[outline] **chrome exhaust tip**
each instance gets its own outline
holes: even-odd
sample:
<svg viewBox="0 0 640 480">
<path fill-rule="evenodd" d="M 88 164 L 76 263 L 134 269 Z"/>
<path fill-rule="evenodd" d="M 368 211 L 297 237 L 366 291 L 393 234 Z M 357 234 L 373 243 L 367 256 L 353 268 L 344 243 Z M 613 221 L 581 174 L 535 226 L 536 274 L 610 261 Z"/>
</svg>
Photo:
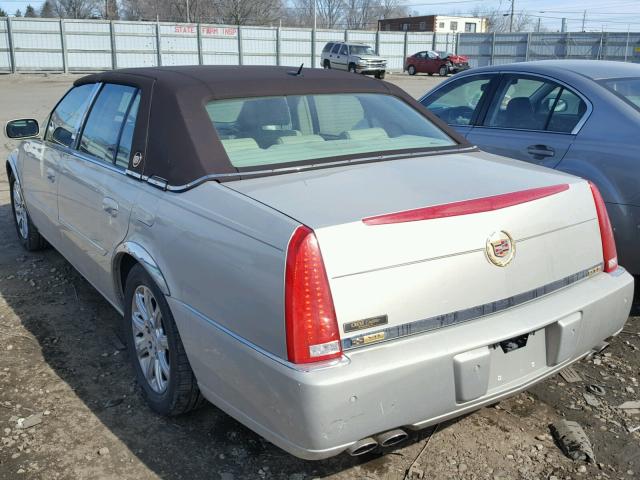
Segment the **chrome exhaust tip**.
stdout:
<svg viewBox="0 0 640 480">
<path fill-rule="evenodd" d="M 378 442 L 371 437 L 367 437 L 356 442 L 347 449 L 347 453 L 352 456 L 359 456 L 370 452 L 377 448 Z"/>
<path fill-rule="evenodd" d="M 389 447 L 400 443 L 404 441 L 408 438 L 408 434 L 403 430 L 399 429 L 395 429 L 380 434 L 374 437 L 382 447 Z"/>
</svg>

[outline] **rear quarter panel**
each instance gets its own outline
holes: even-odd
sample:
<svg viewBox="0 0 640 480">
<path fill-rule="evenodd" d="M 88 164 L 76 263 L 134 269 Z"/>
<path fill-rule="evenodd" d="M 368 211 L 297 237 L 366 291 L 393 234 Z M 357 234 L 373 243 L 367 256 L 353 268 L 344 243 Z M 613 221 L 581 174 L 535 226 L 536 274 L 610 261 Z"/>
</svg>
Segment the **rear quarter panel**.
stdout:
<svg viewBox="0 0 640 480">
<path fill-rule="evenodd" d="M 214 322 L 246 340 L 279 357 L 286 358 L 284 314 L 284 273 L 286 249 L 291 235 L 298 223 L 279 213 L 215 182 L 207 182 L 184 193 L 163 192 L 145 184 L 137 206 L 133 212 L 127 241 L 138 243 L 150 253 L 164 276 L 172 298 L 188 306 Z M 178 323 L 181 335 L 189 353 L 189 347 L 191 332 L 188 325 Z"/>
</svg>

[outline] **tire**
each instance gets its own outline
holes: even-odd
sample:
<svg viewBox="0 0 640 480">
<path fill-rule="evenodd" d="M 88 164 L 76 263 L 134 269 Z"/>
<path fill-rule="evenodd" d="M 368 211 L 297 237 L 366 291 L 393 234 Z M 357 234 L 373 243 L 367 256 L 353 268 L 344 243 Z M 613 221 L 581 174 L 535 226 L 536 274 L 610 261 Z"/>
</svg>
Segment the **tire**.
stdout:
<svg viewBox="0 0 640 480">
<path fill-rule="evenodd" d="M 348 71 L 351 73 L 357 73 L 356 70 L 356 65 L 352 63 L 348 65 Z"/>
<path fill-rule="evenodd" d="M 331 69 L 331 65 L 329 60 L 325 60 L 323 64 L 323 68 L 326 69 Z"/>
<path fill-rule="evenodd" d="M 161 415 L 172 416 L 183 414 L 199 407 L 205 402 L 198 387 L 196 378 L 191 368 L 175 322 L 164 295 L 146 271 L 138 264 L 132 268 L 126 280 L 125 293 L 125 308 L 124 325 L 127 347 L 142 394 L 151 409 Z"/>
<path fill-rule="evenodd" d="M 428 75 L 429 76 L 433 76 L 433 72 L 429 72 Z"/>
<path fill-rule="evenodd" d="M 446 65 L 442 65 L 439 69 L 439 75 L 445 77 L 448 75 L 448 70 L 449 70 L 447 66 Z"/>
<path fill-rule="evenodd" d="M 24 202 L 20 185 L 12 173 L 9 177 L 11 202 L 14 222 L 19 241 L 23 247 L 28 251 L 37 251 L 46 248 L 47 244 L 46 240 L 40 234 L 37 228 L 33 223 L 29 215 Z"/>
<path fill-rule="evenodd" d="M 378 79 L 384 79 L 385 77 L 385 71 L 378 71 L 380 72 L 376 72 L 375 77 Z"/>
<path fill-rule="evenodd" d="M 416 74 L 416 69 L 414 65 L 409 65 L 407 70 L 410 76 L 411 74 L 412 76 Z"/>
</svg>

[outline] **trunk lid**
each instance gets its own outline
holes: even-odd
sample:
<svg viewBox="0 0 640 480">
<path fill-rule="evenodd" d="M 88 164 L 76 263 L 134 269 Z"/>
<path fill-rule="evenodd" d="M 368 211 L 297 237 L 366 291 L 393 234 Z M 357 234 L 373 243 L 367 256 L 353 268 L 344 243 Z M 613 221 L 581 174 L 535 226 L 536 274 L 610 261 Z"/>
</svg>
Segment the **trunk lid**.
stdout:
<svg viewBox="0 0 640 480">
<path fill-rule="evenodd" d="M 432 324 L 448 325 L 453 318 L 471 319 L 477 312 L 492 313 L 500 301 L 511 307 L 531 296 L 547 292 L 602 262 L 601 241 L 594 203 L 588 183 L 578 178 L 540 167 L 479 152 L 440 155 L 327 169 L 224 183 L 229 187 L 271 207 L 314 229 L 323 255 L 345 348 L 365 334 L 395 327 L 398 332 L 413 333 L 429 318 Z M 494 210 L 425 220 L 375 225 L 363 223 L 363 219 L 391 213 L 447 204 L 556 185 L 568 185 L 567 189 L 546 197 Z M 488 258 L 490 252 L 501 252 L 501 239 L 507 238 L 499 232 L 506 232 L 513 241 L 515 256 L 506 267 L 498 266 Z M 389 331 L 385 338 L 377 337 L 371 341 L 390 339 Z"/>
</svg>

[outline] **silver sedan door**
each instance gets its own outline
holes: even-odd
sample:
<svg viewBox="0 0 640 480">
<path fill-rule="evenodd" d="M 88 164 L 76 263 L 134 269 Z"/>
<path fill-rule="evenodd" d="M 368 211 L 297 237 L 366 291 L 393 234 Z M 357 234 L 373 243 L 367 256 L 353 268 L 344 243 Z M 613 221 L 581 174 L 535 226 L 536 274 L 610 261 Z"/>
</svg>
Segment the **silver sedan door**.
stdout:
<svg viewBox="0 0 640 480">
<path fill-rule="evenodd" d="M 111 262 L 115 247 L 123 240 L 127 233 L 131 211 L 139 191 L 139 182 L 129 177 L 125 173 L 129 160 L 133 131 L 140 102 L 140 94 L 137 88 L 125 85 L 105 84 L 101 89 L 89 113 L 76 150 L 65 155 L 61 162 L 61 171 L 59 191 L 59 217 L 64 239 L 67 257 L 100 292 L 114 302 L 113 279 L 111 272 Z"/>
<path fill-rule="evenodd" d="M 57 105 L 51 115 L 44 133 L 44 141 L 32 140 L 24 143 L 20 155 L 21 187 L 30 216 L 42 235 L 56 246 L 58 238 L 58 216 L 57 193 L 59 177 L 59 161 L 61 156 L 74 143 L 83 118 L 91 101 L 96 85 L 92 83 L 72 88 Z"/>
</svg>

